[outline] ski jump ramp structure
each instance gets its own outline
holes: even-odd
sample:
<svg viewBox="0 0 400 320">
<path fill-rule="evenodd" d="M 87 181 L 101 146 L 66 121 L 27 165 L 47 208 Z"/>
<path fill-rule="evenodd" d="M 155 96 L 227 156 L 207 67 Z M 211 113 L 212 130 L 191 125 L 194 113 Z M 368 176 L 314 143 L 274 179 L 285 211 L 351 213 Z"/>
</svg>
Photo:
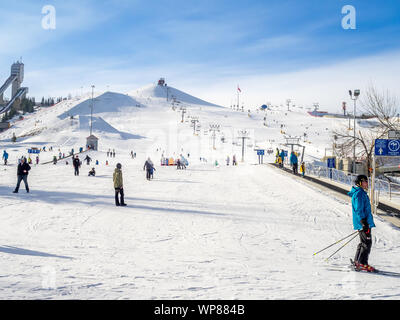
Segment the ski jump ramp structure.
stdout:
<svg viewBox="0 0 400 320">
<path fill-rule="evenodd" d="M 0 88 L 0 114 L 7 112 L 11 107 L 15 104 L 19 105 L 20 101 L 24 98 L 28 92 L 28 87 L 20 87 L 24 79 L 24 64 L 18 61 L 11 66 L 11 74 L 8 78 Z M 12 90 L 11 99 L 6 103 L 3 98 L 4 93 L 11 85 Z"/>
</svg>

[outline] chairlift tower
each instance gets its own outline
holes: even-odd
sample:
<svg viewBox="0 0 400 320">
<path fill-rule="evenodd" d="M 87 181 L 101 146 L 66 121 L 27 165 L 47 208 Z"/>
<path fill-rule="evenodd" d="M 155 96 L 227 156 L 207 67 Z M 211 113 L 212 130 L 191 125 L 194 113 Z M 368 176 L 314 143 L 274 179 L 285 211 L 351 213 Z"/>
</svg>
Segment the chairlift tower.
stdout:
<svg viewBox="0 0 400 320">
<path fill-rule="evenodd" d="M 284 137 L 286 141 L 285 146 L 290 146 L 291 148 L 291 152 L 295 151 L 294 150 L 294 146 L 298 146 L 303 148 L 302 151 L 302 155 L 300 163 L 303 162 L 305 146 L 301 145 L 299 142 L 301 138 L 302 137 L 298 137 L 284 136 Z"/>
<path fill-rule="evenodd" d="M 211 124 L 209 125 L 210 127 L 209 131 L 213 132 L 212 136 L 213 140 L 213 148 L 215 151 L 216 147 L 215 146 L 216 132 L 219 132 L 220 130 L 220 125 L 218 124 Z"/>
<path fill-rule="evenodd" d="M 182 123 L 184 122 L 184 115 L 186 112 L 186 107 L 181 107 L 180 110 L 182 114 L 181 124 Z"/>
<path fill-rule="evenodd" d="M 245 140 L 248 139 L 249 139 L 249 131 L 244 129 L 245 130 L 239 130 L 238 133 L 238 138 L 242 139 L 242 160 L 240 161 L 244 162 L 244 154 Z"/>
<path fill-rule="evenodd" d="M 199 122 L 198 117 L 192 116 L 191 118 L 191 122 L 193 126 L 194 130 L 193 134 L 196 135 L 196 123 L 197 123 Z"/>
</svg>

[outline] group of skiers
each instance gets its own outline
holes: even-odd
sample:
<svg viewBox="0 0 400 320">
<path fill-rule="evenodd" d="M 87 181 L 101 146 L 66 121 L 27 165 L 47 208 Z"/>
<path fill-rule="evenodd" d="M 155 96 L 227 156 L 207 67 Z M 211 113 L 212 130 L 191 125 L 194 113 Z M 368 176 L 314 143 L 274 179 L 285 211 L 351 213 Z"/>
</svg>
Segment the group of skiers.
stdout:
<svg viewBox="0 0 400 320">
<path fill-rule="evenodd" d="M 235 166 L 237 165 L 236 155 L 233 155 L 232 160 L 232 165 Z M 229 154 L 226 159 L 226 165 L 229 166 L 230 164 L 230 159 Z"/>
<path fill-rule="evenodd" d="M 292 151 L 289 158 L 290 165 L 292 169 L 293 174 L 298 174 L 299 168 L 298 163 L 299 165 L 298 157 L 296 153 L 297 152 Z M 278 148 L 276 150 L 276 158 L 275 163 L 277 163 L 280 168 L 283 168 L 284 162 L 286 156 L 286 152 L 282 149 L 280 152 Z M 300 166 L 300 172 L 304 178 L 305 175 L 305 170 L 306 170 L 304 161 L 302 162 Z"/>
<path fill-rule="evenodd" d="M 114 148 L 112 152 L 111 149 L 108 149 L 107 153 L 107 157 L 110 157 L 115 158 L 115 150 Z"/>
</svg>

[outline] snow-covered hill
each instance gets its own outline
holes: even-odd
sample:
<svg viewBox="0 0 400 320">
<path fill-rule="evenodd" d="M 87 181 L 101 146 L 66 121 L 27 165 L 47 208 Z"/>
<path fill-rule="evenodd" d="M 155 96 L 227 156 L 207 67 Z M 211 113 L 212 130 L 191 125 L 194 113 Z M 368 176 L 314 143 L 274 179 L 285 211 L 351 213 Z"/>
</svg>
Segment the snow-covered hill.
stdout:
<svg viewBox="0 0 400 320">
<path fill-rule="evenodd" d="M 184 92 L 175 88 L 166 85 L 162 86 L 153 84 L 146 86 L 130 92 L 129 94 L 136 98 L 143 99 L 148 100 L 146 101 L 151 101 L 151 99 L 156 99 L 161 100 L 168 99 L 168 101 L 173 101 L 174 99 L 179 102 L 184 104 L 193 105 L 200 105 L 207 106 L 220 107 L 220 106 L 205 101 Z"/>
<path fill-rule="evenodd" d="M 10 153 L 9 166 L 0 165 L 0 270 L 0 298 L 7 299 L 397 299 L 400 288 L 399 278 L 388 278 L 377 275 L 346 272 L 345 266 L 354 255 L 357 242 L 352 242 L 327 263 L 323 259 L 327 255 L 313 256 L 314 252 L 352 232 L 351 206 L 347 198 L 339 197 L 267 165 L 257 165 L 256 147 L 285 148 L 285 136 L 298 136 L 305 147 L 305 161 L 320 159 L 331 144 L 331 128 L 348 120 L 310 117 L 303 109 L 277 107 L 267 111 L 236 111 L 229 108 L 217 107 L 193 98 L 182 99 L 188 107 L 184 115 L 162 96 L 161 88 L 154 87 L 132 96 L 115 93 L 97 93 L 93 115 L 93 132 L 99 139 L 99 150 L 79 155 L 82 160 L 88 153 L 93 160 L 90 165 L 82 164 L 80 176 L 75 176 L 70 162 L 60 161 L 56 164 L 33 165 L 28 180 L 31 192 L 25 193 L 23 183 L 18 194 L 11 193 L 16 184 L 16 161 L 31 147 L 53 147 L 53 151 L 40 153 L 40 162 L 51 160 L 53 156 L 84 146 L 89 132 L 91 96 L 65 101 L 14 122 L 11 129 L 0 134 L 0 150 L 6 149 Z M 377 228 L 373 230 L 373 246 L 369 263 L 379 268 L 395 271 L 400 262 L 399 231 L 378 217 L 374 217 Z M 112 175 L 117 162 L 122 164 L 125 196 L 128 207 L 115 207 Z M 159 165 L 162 157 L 179 157 L 181 153 L 190 161 L 186 171 Z M 153 181 L 146 181 L 143 165 L 148 156 L 152 158 L 156 168 Z M 241 133 L 244 129 L 248 132 L 242 163 Z M 214 139 L 209 125 L 220 125 Z M 88 177 L 88 170 L 96 167 L 97 177 Z M 238 166 L 231 166 L 233 154 L 239 160 Z M 115 158 L 106 156 L 109 149 L 116 151 Z M 18 137 L 16 143 L 10 142 L 13 132 Z M 271 153 L 263 162 L 274 161 Z M 137 152 L 137 157 L 133 160 L 129 151 Z M 230 156 L 230 166 L 226 165 L 226 157 Z M 340 271 L 328 270 L 334 267 Z"/>
</svg>

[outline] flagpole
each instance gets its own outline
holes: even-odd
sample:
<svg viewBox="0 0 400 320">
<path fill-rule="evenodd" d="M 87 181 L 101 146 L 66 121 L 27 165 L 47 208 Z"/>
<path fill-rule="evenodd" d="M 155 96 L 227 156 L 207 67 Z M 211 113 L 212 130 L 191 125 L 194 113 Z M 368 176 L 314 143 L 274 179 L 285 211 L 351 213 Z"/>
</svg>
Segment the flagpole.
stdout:
<svg viewBox="0 0 400 320">
<path fill-rule="evenodd" d="M 237 87 L 237 98 L 238 102 L 236 103 L 238 103 L 237 105 L 238 111 L 240 109 L 239 98 L 239 91 L 240 93 L 239 84 Z"/>
</svg>

